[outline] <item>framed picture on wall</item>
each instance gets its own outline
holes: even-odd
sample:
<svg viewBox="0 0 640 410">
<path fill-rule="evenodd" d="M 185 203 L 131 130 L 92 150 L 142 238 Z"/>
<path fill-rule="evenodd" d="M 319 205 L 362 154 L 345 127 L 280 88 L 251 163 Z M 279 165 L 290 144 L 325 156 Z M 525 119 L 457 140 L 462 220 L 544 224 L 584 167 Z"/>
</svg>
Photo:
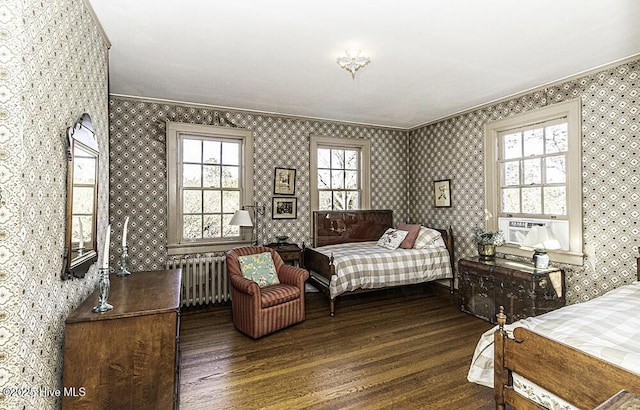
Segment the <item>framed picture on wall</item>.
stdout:
<svg viewBox="0 0 640 410">
<path fill-rule="evenodd" d="M 272 210 L 272 219 L 297 219 L 297 197 L 273 197 Z"/>
<path fill-rule="evenodd" d="M 276 167 L 274 175 L 274 194 L 281 195 L 295 195 L 295 186 L 296 170 L 287 168 L 280 168 Z"/>
<path fill-rule="evenodd" d="M 450 187 L 451 179 L 446 179 L 444 180 L 440 180 L 434 181 L 434 200 L 436 208 L 445 207 L 451 207 L 451 185 Z"/>
</svg>

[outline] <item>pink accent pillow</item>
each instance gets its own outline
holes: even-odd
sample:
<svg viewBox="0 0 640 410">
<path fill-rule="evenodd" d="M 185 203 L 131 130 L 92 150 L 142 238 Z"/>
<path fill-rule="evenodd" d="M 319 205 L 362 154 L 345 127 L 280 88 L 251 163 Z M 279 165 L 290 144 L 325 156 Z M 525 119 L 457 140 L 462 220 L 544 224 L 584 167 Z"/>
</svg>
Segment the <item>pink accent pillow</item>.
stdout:
<svg viewBox="0 0 640 410">
<path fill-rule="evenodd" d="M 407 224 L 403 222 L 398 225 L 397 229 L 401 230 L 408 231 L 408 233 L 404 240 L 401 243 L 399 247 L 405 249 L 412 249 L 420 231 L 420 224 Z"/>
</svg>

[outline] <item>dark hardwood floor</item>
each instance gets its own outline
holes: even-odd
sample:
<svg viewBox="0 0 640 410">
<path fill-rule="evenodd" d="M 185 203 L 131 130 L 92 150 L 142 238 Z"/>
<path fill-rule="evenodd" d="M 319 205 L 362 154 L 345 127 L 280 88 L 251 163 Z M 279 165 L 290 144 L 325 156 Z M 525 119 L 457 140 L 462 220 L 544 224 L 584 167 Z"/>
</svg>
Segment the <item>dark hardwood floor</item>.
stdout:
<svg viewBox="0 0 640 410">
<path fill-rule="evenodd" d="M 251 339 L 235 330 L 231 321 L 230 305 L 218 305 L 195 309 L 183 309 L 180 340 L 181 352 L 180 409 L 410 409 L 494 409 L 491 389 L 467 382 L 466 376 L 475 345 L 481 333 L 490 328 L 491 324 L 458 311 L 454 297 L 443 287 L 431 284 L 345 297 L 338 300 L 335 318 L 328 315 L 328 300 L 320 293 L 307 293 L 307 317 L 304 322 L 256 340 Z"/>
</svg>

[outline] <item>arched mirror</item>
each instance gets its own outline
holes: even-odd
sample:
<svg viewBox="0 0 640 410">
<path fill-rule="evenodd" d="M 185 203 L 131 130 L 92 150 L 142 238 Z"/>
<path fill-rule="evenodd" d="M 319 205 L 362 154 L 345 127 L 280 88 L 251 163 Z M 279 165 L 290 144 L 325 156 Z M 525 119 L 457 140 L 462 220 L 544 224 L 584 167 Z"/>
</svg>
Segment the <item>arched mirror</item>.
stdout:
<svg viewBox="0 0 640 410">
<path fill-rule="evenodd" d="M 66 222 L 64 264 L 62 279 L 70 279 L 74 277 L 83 278 L 90 267 L 97 259 L 97 208 L 99 149 L 89 114 L 85 113 L 77 124 L 68 128 L 67 133 L 69 141 L 67 184 Z"/>
</svg>

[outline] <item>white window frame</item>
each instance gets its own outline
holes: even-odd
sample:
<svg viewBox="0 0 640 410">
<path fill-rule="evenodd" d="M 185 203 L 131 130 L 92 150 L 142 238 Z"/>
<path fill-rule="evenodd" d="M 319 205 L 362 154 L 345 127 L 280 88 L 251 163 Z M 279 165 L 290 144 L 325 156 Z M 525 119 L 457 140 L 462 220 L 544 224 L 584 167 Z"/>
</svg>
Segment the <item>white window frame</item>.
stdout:
<svg viewBox="0 0 640 410">
<path fill-rule="evenodd" d="M 200 240 L 196 241 L 182 240 L 182 210 L 180 170 L 181 142 L 183 137 L 193 137 L 241 141 L 240 188 L 240 206 L 253 203 L 252 199 L 253 191 L 253 137 L 250 131 L 226 127 L 174 122 L 167 121 L 166 125 L 168 202 L 167 210 L 168 218 L 167 251 L 168 255 L 225 251 L 233 247 L 252 243 L 252 228 L 240 228 L 240 236 L 235 238 L 213 238 L 207 241 Z"/>
<path fill-rule="evenodd" d="M 310 138 L 310 203 L 311 212 L 319 210 L 318 168 L 318 162 L 317 157 L 319 148 L 329 148 L 357 150 L 360 152 L 359 177 L 360 182 L 359 197 L 360 200 L 359 209 L 370 209 L 371 204 L 370 191 L 370 162 L 371 152 L 370 141 L 362 139 L 342 138 L 312 135 Z"/>
<path fill-rule="evenodd" d="M 542 108 L 526 113 L 485 124 L 484 159 L 485 183 L 485 208 L 488 212 L 485 225 L 486 230 L 498 230 L 498 223 L 500 194 L 499 177 L 500 173 L 499 154 L 499 133 L 515 128 L 526 127 L 534 124 L 559 118 L 566 117 L 568 126 L 567 185 L 567 216 L 569 223 L 569 250 L 548 250 L 551 261 L 577 265 L 582 265 L 584 261 L 583 246 L 582 217 L 582 171 L 581 158 L 582 154 L 581 137 L 581 101 L 577 99 Z M 512 244 L 508 244 L 497 248 L 498 252 L 518 256 L 531 257 L 531 251 Z M 536 219 L 527 217 L 526 219 Z"/>
</svg>

